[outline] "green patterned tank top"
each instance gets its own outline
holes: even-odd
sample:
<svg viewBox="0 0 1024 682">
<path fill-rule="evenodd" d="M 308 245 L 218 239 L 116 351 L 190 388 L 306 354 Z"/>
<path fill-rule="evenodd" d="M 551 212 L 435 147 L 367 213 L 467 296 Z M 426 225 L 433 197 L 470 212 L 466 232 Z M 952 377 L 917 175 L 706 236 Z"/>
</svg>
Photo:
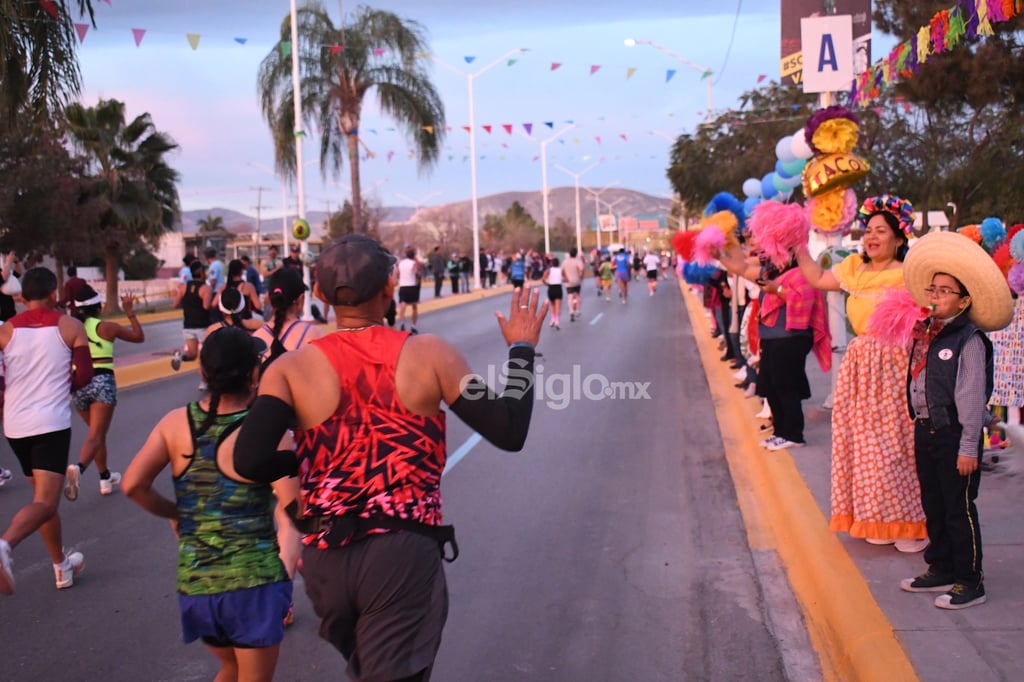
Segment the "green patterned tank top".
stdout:
<svg viewBox="0 0 1024 682">
<path fill-rule="evenodd" d="M 254 587 L 287 580 L 286 572 L 280 560 L 273 516 L 275 500 L 270 485 L 242 483 L 229 478 L 220 471 L 216 459 L 217 448 L 227 436 L 240 427 L 247 411 L 218 415 L 208 430 L 199 438 L 196 432 L 207 416 L 197 402 L 188 405 L 187 412 L 194 450 L 189 465 L 174 481 L 178 513 L 179 549 L 177 584 L 179 593 L 187 595 L 207 595 Z"/>
</svg>

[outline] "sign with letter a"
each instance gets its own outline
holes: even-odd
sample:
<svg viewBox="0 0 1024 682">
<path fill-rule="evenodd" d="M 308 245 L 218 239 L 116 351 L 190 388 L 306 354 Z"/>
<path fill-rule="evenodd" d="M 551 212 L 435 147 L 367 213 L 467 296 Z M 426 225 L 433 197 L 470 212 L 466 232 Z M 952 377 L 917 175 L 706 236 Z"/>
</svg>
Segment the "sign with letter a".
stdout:
<svg viewBox="0 0 1024 682">
<path fill-rule="evenodd" d="M 853 16 L 845 15 L 801 18 L 801 43 L 803 59 L 803 92 L 808 93 L 816 93 L 848 90 L 854 77 Z"/>
</svg>

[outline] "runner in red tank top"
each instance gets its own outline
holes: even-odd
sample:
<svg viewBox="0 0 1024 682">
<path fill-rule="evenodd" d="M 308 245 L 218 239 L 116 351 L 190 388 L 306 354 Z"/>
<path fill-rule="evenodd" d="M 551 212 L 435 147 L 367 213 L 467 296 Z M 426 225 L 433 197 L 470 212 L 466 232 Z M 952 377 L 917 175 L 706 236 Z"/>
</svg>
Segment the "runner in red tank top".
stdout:
<svg viewBox="0 0 1024 682">
<path fill-rule="evenodd" d="M 384 328 L 380 323 L 394 294 L 393 257 L 376 242 L 361 235 L 349 235 L 331 243 L 318 258 L 315 295 L 336 310 L 337 332 L 282 356 L 265 372 L 258 397 L 239 434 L 234 463 L 239 474 L 254 481 L 270 481 L 299 472 L 302 490 L 294 521 L 304 534 L 304 575 L 307 592 L 322 620 L 320 633 L 348 659 L 349 675 L 355 679 L 428 681 L 447 614 L 447 592 L 441 555 L 447 545 L 457 554 L 452 527 L 442 525 L 440 481 L 445 464 L 445 416 L 442 403 L 497 447 L 518 452 L 524 445 L 532 413 L 534 349 L 549 305 L 538 306 L 538 292 L 527 301 L 517 289 L 508 318 L 498 313 L 498 322 L 508 346 L 513 378 L 500 397 L 473 375 L 464 357 L 449 342 L 428 333 L 414 336 Z M 289 425 L 296 425 L 296 452 L 276 451 L 267 443 L 277 443 Z"/>
</svg>

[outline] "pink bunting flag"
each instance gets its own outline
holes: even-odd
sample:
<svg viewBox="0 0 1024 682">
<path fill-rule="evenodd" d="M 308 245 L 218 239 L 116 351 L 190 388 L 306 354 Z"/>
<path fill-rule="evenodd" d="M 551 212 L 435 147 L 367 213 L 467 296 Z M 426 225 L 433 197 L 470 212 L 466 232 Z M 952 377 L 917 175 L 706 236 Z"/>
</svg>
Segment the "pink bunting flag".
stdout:
<svg viewBox="0 0 1024 682">
<path fill-rule="evenodd" d="M 767 75 L 763 74 L 759 74 L 756 81 L 759 84 L 763 82 L 767 77 Z"/>
<path fill-rule="evenodd" d="M 598 145 L 600 145 L 602 141 L 600 136 L 595 136 L 595 139 Z"/>
<path fill-rule="evenodd" d="M 532 130 L 533 124 L 531 123 L 524 123 L 523 126 L 524 129 L 528 135 L 532 135 Z"/>
<path fill-rule="evenodd" d="M 131 29 L 134 39 L 136 46 L 139 47 L 146 32 L 146 29 L 133 28 Z"/>
<path fill-rule="evenodd" d="M 502 124 L 502 128 L 510 135 L 512 134 L 513 130 L 513 125 L 511 124 Z"/>
<path fill-rule="evenodd" d="M 533 162 L 537 162 L 540 158 L 540 156 L 538 155 L 534 155 L 532 159 Z"/>
<path fill-rule="evenodd" d="M 383 55 L 385 51 L 384 48 L 376 48 L 373 50 L 374 56 L 379 56 Z"/>
<path fill-rule="evenodd" d="M 501 145 L 503 148 L 507 148 L 509 147 L 508 143 L 501 143 Z"/>
<path fill-rule="evenodd" d="M 75 23 L 74 26 L 80 42 L 80 44 L 83 42 L 89 29 L 89 25 L 82 23 Z"/>
<path fill-rule="evenodd" d="M 345 48 L 341 45 L 336 45 L 330 45 L 330 52 L 331 56 L 335 56 L 342 52 Z"/>
<path fill-rule="evenodd" d="M 53 0 L 39 0 L 40 6 L 55 19 L 59 18 L 58 9 Z"/>
<path fill-rule="evenodd" d="M 390 163 L 395 153 L 393 150 L 389 150 L 391 151 L 388 151 L 386 156 L 387 158 L 387 162 Z"/>
<path fill-rule="evenodd" d="M 490 125 L 483 125 L 482 127 L 489 135 L 492 131 L 492 126 Z"/>
<path fill-rule="evenodd" d="M 561 63 L 553 62 L 550 67 L 550 71 L 554 71 L 561 67 L 562 65 Z"/>
<path fill-rule="evenodd" d="M 601 67 L 600 65 L 592 65 L 590 68 L 590 75 L 592 75 L 596 73 Z"/>
<path fill-rule="evenodd" d="M 466 125 L 462 126 L 462 127 L 467 133 L 471 132 L 471 130 L 470 126 Z"/>
<path fill-rule="evenodd" d="M 620 134 L 619 137 L 624 141 L 628 141 L 627 135 L 624 133 L 622 134 Z"/>
</svg>

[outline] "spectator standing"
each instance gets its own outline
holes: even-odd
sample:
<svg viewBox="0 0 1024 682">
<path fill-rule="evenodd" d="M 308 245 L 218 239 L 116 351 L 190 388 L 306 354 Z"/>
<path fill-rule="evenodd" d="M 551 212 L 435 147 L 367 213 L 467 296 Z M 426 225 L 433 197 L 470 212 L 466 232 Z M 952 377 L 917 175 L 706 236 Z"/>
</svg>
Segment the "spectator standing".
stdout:
<svg viewBox="0 0 1024 682">
<path fill-rule="evenodd" d="M 79 294 L 89 286 L 86 281 L 78 276 L 76 266 L 72 265 L 67 268 L 68 279 L 64 283 L 62 295 L 58 303 L 58 307 L 65 308 L 70 313 L 74 312 Z"/>
<path fill-rule="evenodd" d="M 451 284 L 452 294 L 459 294 L 460 268 L 460 261 L 458 251 L 452 252 L 452 254 L 447 264 L 447 271 Z"/>
<path fill-rule="evenodd" d="M 207 260 L 207 281 L 213 291 L 220 291 L 225 284 L 226 278 L 223 262 L 219 260 L 217 250 L 213 248 L 207 248 L 204 253 Z"/>
<path fill-rule="evenodd" d="M 263 284 L 261 276 L 248 255 L 243 254 L 239 259 L 244 266 L 244 280 L 252 285 L 258 297 L 262 297 L 263 293 Z"/>
<path fill-rule="evenodd" d="M 463 255 L 459 261 L 459 268 L 461 284 L 460 288 L 465 294 L 472 290 L 473 284 L 471 280 L 473 272 L 473 260 L 467 255 Z"/>
<path fill-rule="evenodd" d="M 293 269 L 302 272 L 303 270 L 303 263 L 301 253 L 301 245 L 297 243 L 293 243 L 290 247 L 290 255 L 282 260 L 282 267 L 285 269 Z"/>
<path fill-rule="evenodd" d="M 440 246 L 435 246 L 431 255 L 429 264 L 434 283 L 434 298 L 441 298 L 443 285 L 446 274 L 446 266 L 444 258 L 441 253 Z"/>
<path fill-rule="evenodd" d="M 187 282 L 192 279 L 191 269 L 191 265 L 197 258 L 192 254 L 186 254 L 183 258 L 183 267 L 178 271 L 177 280 L 180 283 Z"/>
<path fill-rule="evenodd" d="M 0 286 L 7 283 L 11 277 L 20 277 L 23 271 L 20 261 L 13 251 L 8 253 L 4 260 L 2 270 L 0 270 Z M 14 299 L 13 297 L 0 291 L 0 322 L 8 320 L 15 316 L 17 312 Z"/>
</svg>

